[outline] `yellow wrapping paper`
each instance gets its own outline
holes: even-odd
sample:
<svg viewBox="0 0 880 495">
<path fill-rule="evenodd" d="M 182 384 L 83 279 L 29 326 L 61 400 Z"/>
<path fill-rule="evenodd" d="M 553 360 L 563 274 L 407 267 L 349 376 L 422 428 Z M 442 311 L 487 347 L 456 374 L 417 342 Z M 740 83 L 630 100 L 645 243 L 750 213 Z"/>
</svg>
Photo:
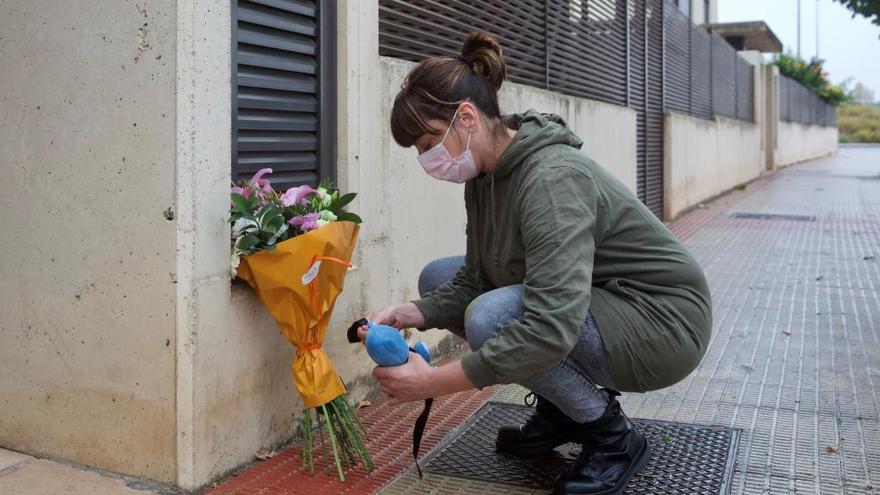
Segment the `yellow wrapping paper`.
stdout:
<svg viewBox="0 0 880 495">
<path fill-rule="evenodd" d="M 326 336 L 328 323 L 337 297 L 342 291 L 345 278 L 358 235 L 359 226 L 351 222 L 340 221 L 331 223 L 278 244 L 274 253 L 262 251 L 242 258 L 237 275 L 250 285 L 273 316 L 286 339 L 298 349 L 291 368 L 294 382 L 304 401 L 304 408 L 320 407 L 346 392 L 343 384 L 328 356 L 321 346 Z"/>
</svg>

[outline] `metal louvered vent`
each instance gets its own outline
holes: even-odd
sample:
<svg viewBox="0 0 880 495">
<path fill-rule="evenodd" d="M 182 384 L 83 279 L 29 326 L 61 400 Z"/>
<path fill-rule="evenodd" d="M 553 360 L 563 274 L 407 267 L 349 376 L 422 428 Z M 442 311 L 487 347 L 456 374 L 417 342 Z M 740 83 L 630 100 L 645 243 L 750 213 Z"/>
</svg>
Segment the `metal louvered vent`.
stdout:
<svg viewBox="0 0 880 495">
<path fill-rule="evenodd" d="M 298 184 L 315 185 L 324 178 L 333 179 L 335 146 L 333 128 L 335 117 L 335 3 L 331 0 L 234 0 L 233 5 L 233 47 L 232 180 L 248 178 L 261 168 L 270 167 L 274 172 L 269 178 L 274 188 L 279 191 Z"/>
</svg>

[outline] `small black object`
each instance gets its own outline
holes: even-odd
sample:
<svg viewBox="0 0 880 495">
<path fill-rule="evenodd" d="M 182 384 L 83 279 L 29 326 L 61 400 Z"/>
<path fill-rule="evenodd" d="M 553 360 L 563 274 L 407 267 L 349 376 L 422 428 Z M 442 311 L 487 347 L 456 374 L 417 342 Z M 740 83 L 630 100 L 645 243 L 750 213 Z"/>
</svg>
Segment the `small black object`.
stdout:
<svg viewBox="0 0 880 495">
<path fill-rule="evenodd" d="M 423 475 L 419 462 L 418 456 L 421 442 L 433 402 L 433 398 L 429 398 L 424 400 L 424 407 L 422 412 L 415 422 L 413 433 L 413 455 L 420 480 Z"/>
<path fill-rule="evenodd" d="M 458 58 L 459 61 L 465 64 L 472 70 L 474 70 L 474 60 L 469 57 L 463 55 L 459 55 Z"/>
<path fill-rule="evenodd" d="M 347 332 L 347 339 L 349 343 L 359 343 L 360 340 L 357 334 L 358 329 L 362 326 L 368 325 L 368 319 L 361 319 L 354 322 L 350 327 Z"/>
</svg>

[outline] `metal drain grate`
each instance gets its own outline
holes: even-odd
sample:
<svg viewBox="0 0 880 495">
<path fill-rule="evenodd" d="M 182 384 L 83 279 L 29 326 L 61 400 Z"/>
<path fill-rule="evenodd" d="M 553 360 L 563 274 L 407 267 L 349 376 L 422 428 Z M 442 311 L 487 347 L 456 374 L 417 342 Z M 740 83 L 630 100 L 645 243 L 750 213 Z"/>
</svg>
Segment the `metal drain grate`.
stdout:
<svg viewBox="0 0 880 495">
<path fill-rule="evenodd" d="M 740 212 L 736 212 L 730 215 L 734 218 L 743 219 L 774 220 L 787 220 L 792 221 L 815 222 L 817 217 L 813 215 L 779 214 L 762 213 Z"/>
<path fill-rule="evenodd" d="M 634 420 L 648 440 L 653 452 L 651 462 L 628 484 L 625 494 L 725 494 L 729 492 L 739 434 L 735 429 L 645 420 Z M 497 432 L 501 425 L 523 423 L 533 411 L 531 407 L 510 404 L 490 403 L 485 406 L 433 453 L 425 464 L 426 470 L 441 475 L 541 489 L 551 487 L 555 479 L 577 454 L 579 447 L 569 443 L 559 448 L 557 457 L 528 460 L 496 454 L 494 444 Z"/>
</svg>

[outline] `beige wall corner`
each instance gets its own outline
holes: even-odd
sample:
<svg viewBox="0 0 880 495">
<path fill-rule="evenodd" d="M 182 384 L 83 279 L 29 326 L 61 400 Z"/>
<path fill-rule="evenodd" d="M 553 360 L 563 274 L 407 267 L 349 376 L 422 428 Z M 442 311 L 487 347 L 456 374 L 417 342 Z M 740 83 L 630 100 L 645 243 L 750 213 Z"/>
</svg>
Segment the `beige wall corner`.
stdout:
<svg viewBox="0 0 880 495">
<path fill-rule="evenodd" d="M 175 248 L 174 146 L 175 10 L 172 0 L 143 0 L 136 3 L 73 0 L 63 3 L 37 0 L 4 3 L 0 26 L 3 39 L 0 58 L 0 159 L 5 175 L 0 191 L 4 223 L 19 228 L 3 230 L 7 262 L 0 267 L 0 289 L 5 298 L 0 320 L 0 446 L 165 481 L 175 480 L 174 352 Z"/>
<path fill-rule="evenodd" d="M 237 439 L 227 445 L 228 435 L 236 435 L 239 421 L 247 424 L 247 418 L 240 418 L 235 410 L 225 411 L 223 405 L 237 401 L 245 394 L 225 381 L 234 368 L 225 358 L 241 336 L 230 311 L 228 207 L 231 170 L 230 4 L 220 0 L 177 0 L 177 51 L 176 122 L 177 126 L 176 187 L 178 211 L 177 234 L 177 329 L 176 340 L 177 466 L 176 481 L 183 489 L 195 488 L 248 457 L 229 459 L 247 439 Z"/>
</svg>

